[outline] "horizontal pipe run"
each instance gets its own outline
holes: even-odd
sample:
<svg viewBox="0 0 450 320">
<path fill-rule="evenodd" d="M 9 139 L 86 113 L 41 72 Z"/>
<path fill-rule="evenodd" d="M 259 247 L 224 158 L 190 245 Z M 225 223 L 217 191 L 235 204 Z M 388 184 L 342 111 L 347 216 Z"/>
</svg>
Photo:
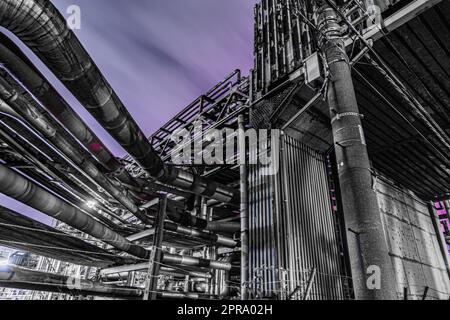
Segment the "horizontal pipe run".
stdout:
<svg viewBox="0 0 450 320">
<path fill-rule="evenodd" d="M 42 291 L 71 294 L 76 295 L 88 295 L 108 297 L 134 298 L 142 296 L 142 290 L 135 288 L 131 288 L 121 287 L 103 284 L 98 282 L 94 282 L 78 278 L 74 279 L 67 276 L 49 273 L 40 272 L 9 265 L 0 266 L 0 286 L 3 287 Z"/>
<path fill-rule="evenodd" d="M 128 241 L 122 236 L 101 224 L 80 210 L 76 208 L 29 180 L 0 163 L 0 192 L 29 206 L 71 226 L 92 236 L 118 249 L 140 258 L 148 258 L 149 252 L 145 249 Z"/>
<path fill-rule="evenodd" d="M 35 238 L 37 243 L 46 242 L 51 246 L 56 246 L 70 249 L 74 249 L 79 253 L 85 255 L 94 261 L 99 260 L 106 262 L 106 265 L 110 265 L 115 262 L 119 263 L 124 260 L 118 256 L 117 258 L 111 256 L 107 251 L 69 234 L 60 231 L 7 208 L 0 206 L 0 230 L 2 230 L 0 238 L 12 232 L 19 234 L 20 235 L 16 239 L 24 242 L 23 235 Z M 61 251 L 61 253 L 71 254 L 75 252 L 67 251 Z"/>
<path fill-rule="evenodd" d="M 202 259 L 190 256 L 171 254 L 165 252 L 162 259 L 163 263 L 171 265 L 179 265 L 188 266 L 201 267 L 209 269 L 216 269 L 229 271 L 232 267 L 231 263 L 213 260 Z"/>
<path fill-rule="evenodd" d="M 30 123 L 44 136 L 85 172 L 97 183 L 122 204 L 126 208 L 141 220 L 147 221 L 145 214 L 139 210 L 135 204 L 110 182 L 108 178 L 97 168 L 93 159 L 79 148 L 77 142 L 69 136 L 63 133 L 63 129 L 56 124 L 49 120 L 49 117 L 44 110 L 40 109 L 32 103 L 33 100 L 21 87 L 6 71 L 0 69 L 0 98 L 14 110 Z"/>
<path fill-rule="evenodd" d="M 0 25 L 8 29 L 24 42 L 43 62 L 111 135 L 136 161 L 150 176 L 164 183 L 224 202 L 237 204 L 239 200 L 239 192 L 234 189 L 172 166 L 167 166 L 162 160 L 112 88 L 74 34 L 68 27 L 64 18 L 48 0 L 5 0 L 0 3 Z"/>
<path fill-rule="evenodd" d="M 229 237 L 224 236 L 219 234 L 216 234 L 199 230 L 178 225 L 172 222 L 166 221 L 164 225 L 165 230 L 172 231 L 179 234 L 188 236 L 204 240 L 211 243 L 222 246 L 233 248 L 237 246 L 237 241 Z"/>
<path fill-rule="evenodd" d="M 181 226 L 175 223 L 166 220 L 164 224 L 164 229 L 178 234 L 187 236 L 195 238 L 208 242 L 208 243 L 233 248 L 237 246 L 237 241 L 229 237 L 218 234 Z M 148 229 L 141 232 L 128 236 L 127 239 L 130 241 L 136 241 L 153 236 L 154 234 L 154 229 Z M 149 219 L 152 221 L 152 218 Z"/>
<path fill-rule="evenodd" d="M 214 298 L 214 296 L 207 294 L 188 292 L 175 292 L 163 291 L 158 293 L 158 297 L 162 299 L 171 299 L 190 300 L 194 300 L 209 299 Z"/>
<path fill-rule="evenodd" d="M 26 149 L 20 142 L 20 139 L 25 137 L 19 137 L 8 129 L 6 128 L 0 129 L 0 138 L 12 149 L 18 153 L 31 163 L 37 166 L 37 168 L 51 177 L 55 181 L 59 181 L 71 187 L 71 191 L 80 199 L 82 199 L 84 204 L 86 198 L 87 200 L 88 191 L 82 188 L 77 184 L 76 184 L 69 178 L 53 167 L 46 159 L 31 151 Z M 102 205 L 98 205 L 99 210 L 100 209 L 109 216 L 115 219 L 126 226 L 127 222 Z M 90 215 L 92 215 L 97 218 L 101 215 L 94 213 L 94 210 L 88 210 Z M 114 219 L 109 219 L 109 227 L 114 224 Z M 104 223 L 107 218 L 105 217 L 101 219 Z M 0 102 L 0 106 L 5 105 Z M 84 208 L 85 211 L 90 208 Z"/>
<path fill-rule="evenodd" d="M 72 278 L 67 276 L 49 273 L 40 272 L 10 265 L 0 266 L 0 287 L 50 292 L 70 294 L 71 295 L 82 295 L 128 299 L 136 299 L 142 297 L 144 291 L 138 288 L 119 286 L 86 280 L 78 278 Z M 199 293 L 183 292 L 159 291 L 157 294 L 158 298 L 165 299 L 202 299 L 211 298 L 212 296 Z"/>
<path fill-rule="evenodd" d="M 2 66 L 11 72 L 45 107 L 50 112 L 92 153 L 105 168 L 108 172 L 113 173 L 119 178 L 123 176 L 127 173 L 119 162 L 102 142 L 95 134 L 82 120 L 42 74 L 26 56 L 14 42 L 9 39 L 6 35 L 0 32 L 0 59 Z M 125 181 L 129 180 L 122 178 Z"/>
<path fill-rule="evenodd" d="M 177 223 L 187 227 L 193 227 L 198 229 L 211 231 L 219 233 L 223 232 L 226 233 L 234 233 L 240 230 L 240 224 L 231 222 L 209 221 L 203 218 L 198 218 L 183 210 L 181 214 L 177 209 L 175 201 L 169 201 L 168 206 L 168 215 L 171 220 Z"/>
</svg>

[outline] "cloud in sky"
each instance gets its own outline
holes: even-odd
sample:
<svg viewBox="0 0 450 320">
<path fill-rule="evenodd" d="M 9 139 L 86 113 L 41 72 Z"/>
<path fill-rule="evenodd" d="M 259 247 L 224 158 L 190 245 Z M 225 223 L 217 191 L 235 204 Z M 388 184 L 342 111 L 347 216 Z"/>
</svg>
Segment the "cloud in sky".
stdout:
<svg viewBox="0 0 450 320">
<path fill-rule="evenodd" d="M 78 5 L 81 10 L 81 29 L 75 32 L 91 56 L 143 130 L 148 136 L 193 100 L 236 69 L 241 69 L 245 75 L 252 66 L 253 34 L 253 7 L 257 0 L 76 0 L 54 0 L 53 2 L 64 15 L 68 16 L 66 9 L 72 4 Z M 22 44 L 21 46 L 86 122 L 104 141 L 117 156 L 124 156 L 124 151 L 98 124 L 76 100 Z M 39 214 L 1 196 L 0 202 L 6 206 L 48 222 Z"/>
</svg>

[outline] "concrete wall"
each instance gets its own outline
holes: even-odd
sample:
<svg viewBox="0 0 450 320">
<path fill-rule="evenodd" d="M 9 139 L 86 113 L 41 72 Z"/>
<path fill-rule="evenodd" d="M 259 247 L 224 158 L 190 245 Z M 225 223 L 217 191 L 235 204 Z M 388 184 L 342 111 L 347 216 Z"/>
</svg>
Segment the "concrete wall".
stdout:
<svg viewBox="0 0 450 320">
<path fill-rule="evenodd" d="M 411 192 L 400 186 L 396 186 L 390 181 L 384 178 L 378 178 L 375 186 L 386 237 L 397 280 L 397 291 L 399 298 L 403 299 L 404 286 L 408 288 L 408 299 L 421 299 L 426 287 L 429 287 L 427 299 L 448 299 L 450 292 L 450 280 L 446 265 L 448 253 L 444 254 L 440 247 L 441 235 L 437 234 L 433 221 L 434 213 L 430 214 L 428 205 Z"/>
</svg>

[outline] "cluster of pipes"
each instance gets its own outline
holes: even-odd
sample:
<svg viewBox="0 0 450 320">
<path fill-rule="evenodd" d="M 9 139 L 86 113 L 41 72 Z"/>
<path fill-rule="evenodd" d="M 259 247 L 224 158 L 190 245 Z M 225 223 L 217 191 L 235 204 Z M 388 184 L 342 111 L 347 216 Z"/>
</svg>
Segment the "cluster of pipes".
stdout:
<svg viewBox="0 0 450 320">
<path fill-rule="evenodd" d="M 202 257 L 163 251 L 161 261 L 168 270 L 160 269 L 170 273 L 170 266 L 190 267 L 195 276 L 196 270 L 215 269 L 215 281 L 192 281 L 191 289 L 181 293 L 173 292 L 174 283 L 167 285 L 168 291 L 158 293 L 159 297 L 199 298 L 199 294 L 190 291 L 202 292 L 211 296 L 228 295 L 227 285 L 207 287 L 209 282 L 224 283 L 226 276 L 233 268 L 229 258 L 218 258 L 217 247 L 224 247 L 234 251 L 239 244 L 232 235 L 240 230 L 240 223 L 212 221 L 202 214 L 211 202 L 225 204 L 233 208 L 239 205 L 240 195 L 237 190 L 163 162 L 116 94 L 55 7 L 48 0 L 3 0 L 0 4 L 0 24 L 24 42 L 99 123 L 134 159 L 152 179 L 133 178 L 123 166 L 18 47 L 5 35 L 0 33 L 0 138 L 3 143 L 0 166 L 0 192 L 68 225 L 110 246 L 109 252 L 125 253 L 147 266 L 151 251 L 131 238 L 130 234 L 147 231 L 155 222 L 157 213 L 152 209 L 166 193 L 154 188 L 158 185 L 178 191 L 201 200 L 202 206 L 195 217 L 172 198 L 168 203 L 164 230 L 192 238 L 212 248 L 214 252 Z M 0 269 L 0 286 L 20 285 L 29 289 L 68 290 L 62 277 L 8 266 Z M 101 284 L 83 282 L 82 293 L 130 297 L 142 297 L 142 290 Z M 25 284 L 27 278 L 38 279 L 47 284 L 28 288 Z M 11 168 L 8 163 L 13 160 L 33 169 L 28 171 Z M 135 216 L 135 223 L 130 223 L 119 212 L 127 212 Z M 93 196 L 98 201 L 94 208 L 85 205 Z M 38 141 L 43 148 L 33 147 L 33 141 Z"/>
</svg>

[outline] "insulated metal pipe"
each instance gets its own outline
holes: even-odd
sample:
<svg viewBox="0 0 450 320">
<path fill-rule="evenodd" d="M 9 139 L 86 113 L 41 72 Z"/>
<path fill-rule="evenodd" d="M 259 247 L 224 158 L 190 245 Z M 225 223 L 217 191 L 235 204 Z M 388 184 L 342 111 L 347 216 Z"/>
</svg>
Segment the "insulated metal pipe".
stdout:
<svg viewBox="0 0 450 320">
<path fill-rule="evenodd" d="M 140 258 L 148 258 L 150 252 L 140 246 L 133 244 L 122 236 L 101 224 L 80 210 L 72 206 L 41 187 L 0 163 L 0 192 L 29 206 L 71 226 L 92 236 L 118 249 Z"/>
<path fill-rule="evenodd" d="M 249 266 L 249 228 L 248 205 L 248 180 L 246 154 L 247 155 L 246 147 L 244 115 L 238 115 L 239 143 L 240 167 L 240 190 L 241 194 L 240 196 L 241 202 L 240 206 L 241 236 L 241 300 L 247 300 L 248 296 Z"/>
<path fill-rule="evenodd" d="M 121 287 L 110 285 L 102 284 L 98 282 L 94 282 L 79 278 L 72 278 L 67 276 L 30 270 L 10 265 L 0 266 L 0 286 L 3 287 L 52 292 L 73 294 L 78 295 L 88 295 L 110 297 L 120 297 L 129 298 L 140 297 L 142 294 L 142 289 Z"/>
<path fill-rule="evenodd" d="M 63 129 L 56 124 L 49 121 L 49 117 L 46 112 L 32 103 L 33 99 L 25 91 L 19 92 L 21 88 L 19 84 L 4 70 L 0 70 L 0 98 L 32 125 L 44 136 L 85 172 L 97 183 L 122 204 L 128 210 L 145 223 L 148 221 L 145 213 L 140 211 L 136 204 L 123 194 L 123 192 L 116 188 L 102 172 L 98 169 L 90 155 L 81 151 L 74 139 L 67 135 L 62 134 Z"/>
<path fill-rule="evenodd" d="M 37 244 L 37 246 L 30 246 L 29 251 L 33 252 L 33 248 L 38 249 L 53 249 L 59 254 L 52 257 L 61 260 L 65 260 L 60 256 L 73 256 L 72 261 L 80 263 L 80 256 L 89 261 L 94 265 L 101 267 L 109 266 L 115 263 L 124 263 L 127 259 L 117 256 L 112 256 L 109 252 L 79 238 L 65 233 L 4 207 L 0 206 L 0 238 L 4 239 L 8 238 L 15 242 L 29 242 L 24 239 L 24 235 L 32 239 L 30 244 Z M 40 246 L 48 240 L 49 247 Z"/>
<path fill-rule="evenodd" d="M 171 265 L 197 266 L 200 267 L 212 269 L 226 270 L 227 271 L 231 270 L 231 263 L 227 262 L 212 260 L 203 259 L 190 256 L 179 255 L 171 254 L 165 252 L 163 256 L 163 263 Z"/>
<path fill-rule="evenodd" d="M 206 230 L 215 232 L 234 233 L 240 230 L 240 223 L 217 221 L 209 221 L 203 218 L 199 218 L 190 214 L 183 209 L 183 212 L 179 212 L 177 209 L 176 202 L 169 200 L 168 205 L 168 215 L 171 220 L 184 226 L 189 227 L 193 227 L 202 230 Z"/>
<path fill-rule="evenodd" d="M 204 240 L 210 243 L 233 248 L 237 246 L 237 242 L 233 239 L 229 237 L 205 231 L 187 227 L 179 225 L 170 221 L 166 220 L 164 224 L 164 229 L 170 231 L 180 234 Z M 154 217 L 150 217 L 150 221 L 154 221 Z"/>
<path fill-rule="evenodd" d="M 148 266 L 148 262 L 144 262 L 142 263 L 126 265 L 123 265 L 107 268 L 100 270 L 99 275 L 102 277 L 107 277 L 109 278 L 115 276 L 125 278 L 127 277 L 128 273 L 138 271 L 143 271 L 147 270 Z M 176 268 L 172 268 L 165 266 L 161 266 L 159 271 L 163 274 L 167 274 L 169 275 L 180 276 L 189 275 L 194 277 L 209 278 L 212 276 L 208 273 L 182 269 Z"/>
<path fill-rule="evenodd" d="M 112 136 L 120 143 L 148 174 L 161 182 L 227 203 L 237 203 L 239 199 L 239 193 L 230 187 L 208 180 L 202 177 L 166 164 L 161 159 L 107 81 L 74 34 L 67 26 L 66 21 L 49 0 L 3 0 L 0 4 L 0 24 L 12 32 L 34 51 L 37 55 Z"/>
<path fill-rule="evenodd" d="M 0 138 L 11 148 L 20 154 L 30 162 L 37 166 L 41 170 L 54 179 L 54 181 L 60 181 L 70 187 L 72 192 L 79 198 L 83 200 L 83 204 L 88 197 L 92 196 L 90 188 L 83 188 L 80 183 L 76 183 L 69 177 L 63 174 L 50 163 L 47 158 L 43 156 L 38 152 L 29 147 L 31 146 L 30 141 L 26 140 L 26 136 L 20 136 L 16 133 L 5 127 L 5 128 L 0 129 Z M 116 219 L 123 224 L 128 223 L 109 210 L 102 203 L 97 207 L 108 215 Z M 90 214 L 98 218 L 99 214 L 93 212 L 93 210 L 88 210 Z M 0 107 L 7 106 L 10 110 L 10 107 L 0 101 Z M 108 219 L 109 223 L 113 225 L 115 220 Z M 26 141 L 29 145 L 20 143 Z M 55 159 L 52 159 L 56 162 L 59 162 Z M 83 208 L 86 210 L 90 208 Z"/>
<path fill-rule="evenodd" d="M 371 168 L 359 111 L 352 80 L 348 57 L 345 51 L 345 45 L 340 33 L 337 12 L 326 2 L 322 1 L 323 5 L 319 11 L 318 25 L 322 35 L 320 41 L 332 76 L 330 82 L 328 93 L 328 100 L 332 121 L 332 126 L 338 169 L 346 227 L 348 228 L 348 243 L 355 295 L 357 299 L 371 300 L 384 299 L 395 299 L 395 279 L 391 260 L 385 239 L 382 222 L 380 217 L 376 195 L 372 187 L 372 181 Z M 381 288 L 370 287 L 366 284 L 373 272 L 369 272 L 372 265 L 380 269 Z"/>
<path fill-rule="evenodd" d="M 117 175 L 120 180 L 130 181 L 127 178 L 127 173 L 119 162 L 102 142 L 95 134 L 83 121 L 43 75 L 26 56 L 14 42 L 9 39 L 6 35 L 0 32 L 0 61 L 3 67 L 10 71 L 45 107 L 50 112 L 92 153 L 105 168 L 109 172 Z"/>
<path fill-rule="evenodd" d="M 236 247 L 237 243 L 236 241 L 229 237 L 224 236 L 219 234 L 211 233 L 182 226 L 176 224 L 168 221 L 166 221 L 164 225 L 165 230 L 172 231 L 181 234 L 205 240 L 211 243 L 223 246 L 232 248 Z"/>
<path fill-rule="evenodd" d="M 162 247 L 164 232 L 164 223 L 167 211 L 167 198 L 165 197 L 159 200 L 159 208 L 155 223 L 154 224 L 154 233 L 152 247 L 149 263 L 147 271 L 147 276 L 144 293 L 143 300 L 156 300 L 156 293 L 158 282 L 159 272 L 161 264 L 162 256 Z"/>
</svg>

